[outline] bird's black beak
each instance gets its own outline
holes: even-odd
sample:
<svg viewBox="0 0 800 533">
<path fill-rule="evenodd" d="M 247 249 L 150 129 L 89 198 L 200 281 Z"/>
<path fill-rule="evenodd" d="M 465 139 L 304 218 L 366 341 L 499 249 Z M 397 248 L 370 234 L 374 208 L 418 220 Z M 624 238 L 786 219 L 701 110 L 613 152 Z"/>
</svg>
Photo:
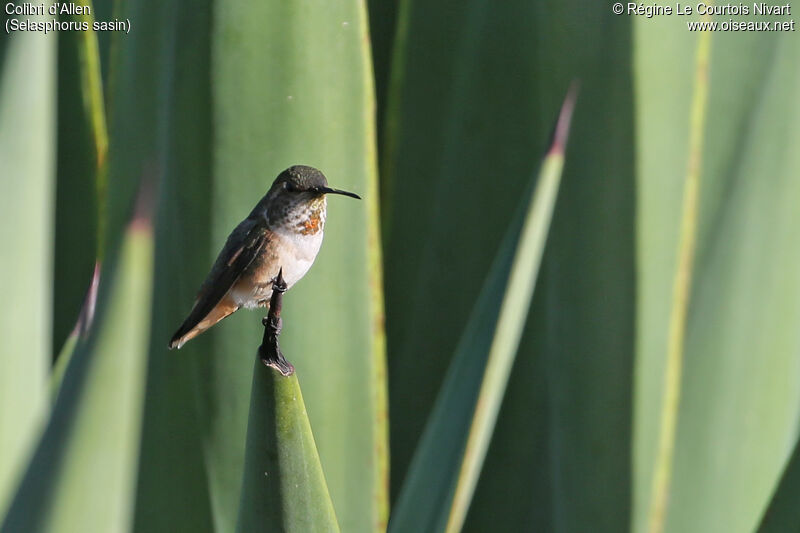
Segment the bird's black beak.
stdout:
<svg viewBox="0 0 800 533">
<path fill-rule="evenodd" d="M 346 196 L 357 199 L 361 199 L 361 197 L 354 193 L 342 190 L 325 187 L 316 187 L 312 190 L 318 194 L 337 194 Z"/>
</svg>

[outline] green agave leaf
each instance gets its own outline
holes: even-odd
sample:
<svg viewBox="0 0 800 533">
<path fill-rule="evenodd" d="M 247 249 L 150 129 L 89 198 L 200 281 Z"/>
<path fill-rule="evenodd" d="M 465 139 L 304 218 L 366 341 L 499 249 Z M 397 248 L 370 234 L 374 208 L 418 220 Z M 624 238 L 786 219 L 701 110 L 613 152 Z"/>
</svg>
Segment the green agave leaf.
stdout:
<svg viewBox="0 0 800 533">
<path fill-rule="evenodd" d="M 207 270 L 211 253 L 209 212 L 211 208 L 211 135 L 210 39 L 212 2 L 191 1 L 168 2 L 151 0 L 121 2 L 117 18 L 129 18 L 135 26 L 130 34 L 115 37 L 111 62 L 110 118 L 109 189 L 109 233 L 114 233 L 113 213 L 127 210 L 131 184 L 144 175 L 156 178 L 159 193 L 155 219 L 155 267 L 147 382 L 135 509 L 134 530 L 154 533 L 180 531 L 213 532 L 198 396 L 203 388 L 217 376 L 202 374 L 200 365 L 203 355 L 193 351 L 168 352 L 167 341 L 186 313 Z"/>
<path fill-rule="evenodd" d="M 318 0 L 250 2 L 222 0 L 215 4 L 212 26 L 212 66 L 214 142 L 212 203 L 210 210 L 212 247 L 202 266 L 208 268 L 233 227 L 246 216 L 280 171 L 294 164 L 309 164 L 322 170 L 334 186 L 358 192 L 365 201 L 330 198 L 323 247 L 309 274 L 287 294 L 283 343 L 285 354 L 303 377 L 306 404 L 328 485 L 341 527 L 348 532 L 383 531 L 387 514 L 387 442 L 382 304 L 373 114 L 374 103 L 365 7 L 361 1 L 329 2 Z M 242 310 L 182 349 L 181 354 L 202 358 L 200 402 L 203 410 L 205 452 L 215 528 L 222 532 L 234 529 L 239 504 L 253 352 L 261 340 L 260 314 Z M 202 275 L 190 281 L 199 286 Z"/>
<path fill-rule="evenodd" d="M 545 137 L 532 135 L 536 118 L 536 89 L 523 77 L 508 78 L 500 72 L 509 72 L 512 59 L 498 53 L 499 40 L 481 40 L 481 36 L 497 18 L 484 2 L 467 2 L 458 11 L 439 3 L 405 1 L 400 3 L 382 152 L 381 177 L 385 201 L 381 211 L 385 249 L 388 356 L 392 421 L 392 476 L 393 494 L 399 489 L 444 375 L 479 290 L 479 281 L 485 278 L 499 238 L 509 223 L 509 205 L 515 205 L 537 160 L 528 150 L 510 148 L 542 146 Z M 524 48 L 524 32 L 502 30 L 506 38 L 502 46 L 509 49 Z M 502 187 L 494 186 L 488 195 L 488 185 L 502 178 Z M 526 94 L 525 98 L 509 98 L 516 93 Z"/>
<path fill-rule="evenodd" d="M 3 259 L 0 263 L 0 297 L 9 307 L 10 312 L 0 323 L 2 346 L 0 353 L 0 519 L 30 457 L 30 448 L 38 435 L 49 405 L 47 383 L 51 355 L 52 255 L 53 226 L 52 207 L 55 187 L 53 177 L 55 159 L 56 39 L 54 34 L 22 33 L 7 38 L 0 73 L 0 226 L 0 243 Z"/>
<path fill-rule="evenodd" d="M 372 53 L 372 67 L 374 71 L 376 108 L 375 113 L 378 124 L 382 123 L 387 113 L 386 108 L 389 98 L 389 90 L 391 70 L 393 55 L 397 50 L 394 46 L 396 29 L 398 21 L 397 12 L 400 2 L 389 2 L 378 0 L 371 0 L 366 3 L 369 17 L 369 34 Z M 378 147 L 381 151 L 385 146 L 383 137 L 386 133 L 385 129 L 378 128 Z M 382 151 L 377 159 L 382 160 Z M 383 186 L 380 193 L 385 194 Z"/>
<path fill-rule="evenodd" d="M 443 530 L 448 514 L 468 432 L 502 301 L 502 295 L 506 284 L 525 211 L 518 210 L 518 215 L 512 223 L 496 258 L 455 355 L 428 424 L 419 444 L 405 481 L 392 511 L 389 532 Z"/>
<path fill-rule="evenodd" d="M 574 101 L 573 93 L 565 103 L 559 120 L 554 143 L 543 163 L 534 192 L 527 195 L 523 208 L 511 224 L 458 349 L 401 493 L 390 524 L 390 531 L 461 531 L 492 433 L 525 322 L 545 244 L 559 187 L 564 153 Z"/>
<path fill-rule="evenodd" d="M 56 203 L 53 314 L 53 353 L 58 353 L 56 368 L 51 380 L 51 387 L 57 388 L 72 351 L 68 345 L 75 345 L 75 336 L 82 332 L 75 330 L 81 311 L 85 306 L 87 296 L 96 282 L 93 273 L 98 267 L 97 262 L 102 260 L 100 230 L 102 218 L 101 200 L 105 197 L 106 154 L 108 142 L 97 36 L 91 27 L 95 17 L 90 14 L 80 15 L 65 15 L 62 20 L 88 23 L 90 30 L 59 33 L 58 149 Z M 81 4 L 93 8 L 91 2 L 84 0 Z M 91 325 L 87 323 L 80 326 L 84 330 Z"/>
<path fill-rule="evenodd" d="M 795 445 L 794 451 L 789 459 L 780 481 L 775 490 L 761 520 L 757 533 L 781 533 L 796 530 L 800 520 L 800 508 L 797 504 L 800 499 L 800 445 Z"/>
<path fill-rule="evenodd" d="M 688 161 L 686 152 L 689 127 L 689 105 L 692 96 L 697 38 L 687 38 L 677 25 L 656 25 L 652 27 L 653 37 L 636 30 L 634 40 L 637 92 L 646 96 L 659 89 L 663 97 L 659 105 L 647 97 L 637 99 L 637 136 L 642 139 L 637 151 L 638 180 L 637 201 L 639 212 L 637 223 L 637 263 L 639 270 L 637 283 L 638 303 L 636 340 L 637 362 L 635 381 L 633 526 L 635 531 L 646 531 L 659 427 L 668 328 L 677 251 L 682 192 Z M 649 58 L 645 51 L 652 37 L 675 43 L 674 53 L 660 55 L 661 66 L 657 66 L 655 57 Z M 663 90 L 668 84 L 673 84 L 670 91 Z M 672 80 L 683 80 L 678 85 Z"/>
<path fill-rule="evenodd" d="M 113 73 L 111 57 L 118 51 L 113 49 L 119 46 L 123 37 L 119 32 L 100 31 L 95 33 L 98 45 L 101 79 L 105 96 L 106 110 L 109 110 L 111 101 L 108 96 L 113 88 L 111 82 L 113 77 Z M 124 3 L 117 0 L 92 0 L 92 15 L 95 20 L 102 21 L 110 21 L 121 16 L 123 12 Z"/>
<path fill-rule="evenodd" d="M 709 90 L 705 146 L 702 152 L 698 242 L 682 363 L 683 368 L 674 461 L 665 525 L 667 531 L 746 532 L 756 528 L 796 439 L 796 422 L 800 413 L 799 332 L 796 325 L 800 319 L 800 253 L 794 229 L 800 221 L 795 203 L 800 194 L 800 159 L 795 148 L 800 138 L 800 119 L 798 42 L 789 35 L 733 34 L 714 33 L 708 78 Z M 639 314 L 636 404 L 634 522 L 637 532 L 646 528 L 662 394 L 667 323 L 675 264 L 682 181 L 688 167 L 686 138 L 689 131 L 689 92 L 694 82 L 694 39 L 688 39 L 683 29 L 671 24 L 637 25 L 635 34 L 638 131 L 639 205 Z M 680 44 L 668 52 L 655 45 L 669 40 Z M 673 80 L 686 80 L 676 87 Z"/>
<path fill-rule="evenodd" d="M 248 426 L 245 463 L 237 530 L 243 533 L 255 531 L 298 532 L 338 532 L 339 528 L 322 469 L 296 374 L 286 378 L 276 371 L 266 367 L 256 357 Z"/>
<path fill-rule="evenodd" d="M 66 369 L 79 344 L 85 340 L 92 325 L 96 309 L 97 293 L 99 285 L 100 267 L 99 263 L 95 265 L 95 269 L 80 312 L 73 329 L 64 342 L 50 373 L 50 381 L 49 385 L 51 400 L 56 399 L 61 386 Z"/>
<path fill-rule="evenodd" d="M 455 8 L 440 2 L 402 2 L 399 11 L 399 31 L 394 60 L 381 177 L 387 188 L 383 222 L 385 226 L 387 329 L 391 411 L 392 489 L 397 493 L 446 369 L 495 252 L 538 156 L 529 147 L 545 145 L 552 126 L 552 110 L 558 106 L 571 79 L 580 78 L 582 90 L 563 180 L 530 317 L 519 350 L 497 426 L 464 529 L 470 531 L 623 531 L 629 528 L 630 499 L 631 395 L 636 273 L 634 267 L 634 157 L 630 47 L 630 17 L 614 17 L 606 4 L 581 1 L 497 1 L 469 0 Z"/>
<path fill-rule="evenodd" d="M 135 491 L 142 409 L 144 403 L 146 358 L 149 333 L 149 316 L 152 285 L 152 231 L 149 221 L 140 213 L 126 232 L 115 267 L 105 274 L 106 282 L 101 286 L 97 330 L 87 343 L 82 344 L 71 360 L 48 425 L 2 527 L 2 532 L 73 531 L 91 532 L 126 531 L 131 527 Z"/>
</svg>

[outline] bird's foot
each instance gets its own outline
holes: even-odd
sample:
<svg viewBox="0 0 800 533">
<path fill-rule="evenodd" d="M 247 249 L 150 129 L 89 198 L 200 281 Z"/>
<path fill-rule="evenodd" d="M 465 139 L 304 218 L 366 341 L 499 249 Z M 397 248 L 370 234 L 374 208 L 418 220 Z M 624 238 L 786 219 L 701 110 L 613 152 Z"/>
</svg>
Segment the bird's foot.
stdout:
<svg viewBox="0 0 800 533">
<path fill-rule="evenodd" d="M 280 314 L 282 306 L 282 297 L 287 287 L 283 278 L 281 269 L 273 285 L 273 293 L 270 304 L 270 311 L 267 317 L 262 318 L 262 323 L 265 329 L 262 343 L 258 350 L 259 356 L 262 362 L 267 366 L 276 369 L 284 376 L 291 376 L 294 372 L 294 366 L 286 360 L 280 348 L 278 339 L 282 329 L 283 324 Z"/>
<path fill-rule="evenodd" d="M 288 286 L 282 276 L 282 268 L 278 276 L 277 276 L 271 280 L 272 286 L 273 291 L 280 293 L 284 293 L 288 290 Z"/>
<path fill-rule="evenodd" d="M 268 337 L 274 337 L 277 343 L 277 338 L 280 334 L 282 332 L 283 322 L 281 318 L 270 315 L 262 318 L 262 325 L 267 329 L 267 333 Z"/>
</svg>

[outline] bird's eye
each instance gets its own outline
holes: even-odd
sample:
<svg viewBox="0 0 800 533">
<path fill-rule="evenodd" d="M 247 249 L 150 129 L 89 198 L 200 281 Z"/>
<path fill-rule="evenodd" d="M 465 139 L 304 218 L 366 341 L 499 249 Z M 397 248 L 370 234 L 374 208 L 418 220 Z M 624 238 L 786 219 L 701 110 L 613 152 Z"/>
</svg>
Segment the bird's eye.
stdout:
<svg viewBox="0 0 800 533">
<path fill-rule="evenodd" d="M 291 192 L 296 192 L 297 190 L 295 186 L 292 183 L 288 182 L 284 182 L 284 187 L 286 191 Z"/>
</svg>

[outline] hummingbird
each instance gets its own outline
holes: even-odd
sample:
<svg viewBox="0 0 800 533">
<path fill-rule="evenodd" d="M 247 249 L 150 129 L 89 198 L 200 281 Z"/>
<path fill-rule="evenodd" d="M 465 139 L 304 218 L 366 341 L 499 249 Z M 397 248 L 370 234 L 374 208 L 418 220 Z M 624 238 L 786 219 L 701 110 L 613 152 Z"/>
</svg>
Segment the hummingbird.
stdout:
<svg viewBox="0 0 800 533">
<path fill-rule="evenodd" d="M 308 272 L 321 247 L 326 216 L 326 194 L 337 194 L 360 199 L 355 193 L 330 188 L 323 172 L 309 166 L 295 165 L 280 173 L 266 194 L 256 205 L 248 216 L 232 231 L 200 289 L 196 301 L 188 316 L 169 341 L 169 349 L 180 348 L 187 342 L 242 307 L 250 309 L 269 306 L 274 284 L 281 269 L 286 289 L 290 288 Z"/>
</svg>

